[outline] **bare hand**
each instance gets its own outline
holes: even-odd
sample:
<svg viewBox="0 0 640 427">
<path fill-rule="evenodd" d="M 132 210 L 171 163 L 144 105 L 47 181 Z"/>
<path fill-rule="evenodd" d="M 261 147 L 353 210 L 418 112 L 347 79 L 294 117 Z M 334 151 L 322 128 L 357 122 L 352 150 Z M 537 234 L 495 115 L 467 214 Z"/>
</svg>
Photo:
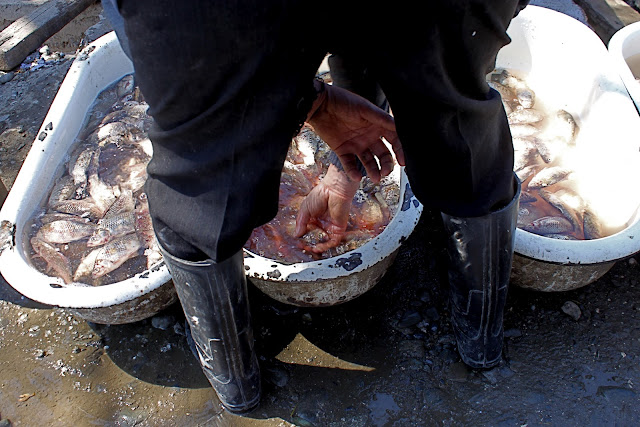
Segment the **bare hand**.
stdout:
<svg viewBox="0 0 640 427">
<path fill-rule="evenodd" d="M 397 160 L 400 165 L 405 165 L 403 150 L 397 135 L 394 119 L 388 114 L 365 99 L 344 89 L 329 85 L 325 85 L 325 90 L 314 104 L 307 120 L 314 130 L 330 147 L 338 156 L 345 171 L 352 180 L 359 181 L 361 177 L 357 167 L 356 156 L 360 159 L 365 168 L 370 179 L 376 183 L 393 170 L 394 164 L 392 154 L 382 140 L 383 136 L 391 144 Z M 376 163 L 376 157 L 380 164 Z"/>
<path fill-rule="evenodd" d="M 317 244 L 310 249 L 316 253 L 321 253 L 340 244 L 345 234 L 348 222 L 352 199 L 359 186 L 359 181 L 352 181 L 342 172 L 338 171 L 336 167 L 331 165 L 325 177 L 306 197 L 300 207 L 296 223 L 296 237 L 302 237 L 313 224 L 326 232 L 329 237 L 328 241 Z"/>
</svg>

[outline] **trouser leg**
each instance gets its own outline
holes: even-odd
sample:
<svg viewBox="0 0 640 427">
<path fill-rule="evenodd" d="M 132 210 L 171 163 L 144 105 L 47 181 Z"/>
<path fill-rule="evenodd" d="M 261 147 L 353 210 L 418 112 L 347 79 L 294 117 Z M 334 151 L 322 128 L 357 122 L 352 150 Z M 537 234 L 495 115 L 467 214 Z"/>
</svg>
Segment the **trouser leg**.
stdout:
<svg viewBox="0 0 640 427">
<path fill-rule="evenodd" d="M 202 368 L 227 410 L 235 412 L 246 412 L 256 405 L 260 396 L 259 370 L 253 344 L 241 249 L 254 228 L 269 221 L 277 212 L 280 175 L 288 147 L 297 127 L 301 126 L 314 98 L 313 77 L 326 50 L 309 48 L 296 32 L 294 8 L 298 2 L 225 1 L 219 2 L 152 0 L 121 0 L 121 11 L 130 45 L 137 80 L 155 123 L 149 135 L 153 145 L 153 157 L 148 167 L 149 176 L 145 188 L 155 229 L 199 353 Z"/>
</svg>

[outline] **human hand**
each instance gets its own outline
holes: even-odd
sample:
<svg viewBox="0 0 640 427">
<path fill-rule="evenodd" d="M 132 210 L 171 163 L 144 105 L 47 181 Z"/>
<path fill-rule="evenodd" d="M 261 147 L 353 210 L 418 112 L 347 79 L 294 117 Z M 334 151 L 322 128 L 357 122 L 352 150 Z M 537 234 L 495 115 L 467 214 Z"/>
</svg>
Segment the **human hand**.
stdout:
<svg viewBox="0 0 640 427">
<path fill-rule="evenodd" d="M 403 150 L 397 135 L 394 119 L 388 114 L 365 99 L 344 89 L 315 81 L 315 85 L 324 85 L 324 90 L 314 103 L 306 121 L 313 127 L 315 132 L 323 139 L 338 156 L 345 171 L 352 180 L 359 181 L 361 177 L 356 161 L 356 155 L 365 167 L 368 177 L 375 183 L 392 171 L 394 166 L 393 158 L 388 148 L 382 140 L 383 137 L 390 143 L 400 165 L 405 165 Z M 380 166 L 376 161 L 377 156 Z"/>
<path fill-rule="evenodd" d="M 324 178 L 306 197 L 300 207 L 296 222 L 296 237 L 301 237 L 315 226 L 321 228 L 329 237 L 328 241 L 317 244 L 309 249 L 315 253 L 321 253 L 340 244 L 346 232 L 352 200 L 359 186 L 359 181 L 351 181 L 346 174 L 338 170 L 334 165 L 330 165 L 327 173 Z"/>
</svg>

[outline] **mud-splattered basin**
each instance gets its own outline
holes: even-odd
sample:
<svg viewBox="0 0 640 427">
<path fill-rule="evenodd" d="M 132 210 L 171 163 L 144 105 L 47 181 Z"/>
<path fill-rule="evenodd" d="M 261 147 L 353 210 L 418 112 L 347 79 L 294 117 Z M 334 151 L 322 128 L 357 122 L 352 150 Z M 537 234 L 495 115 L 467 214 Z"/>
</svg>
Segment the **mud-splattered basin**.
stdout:
<svg viewBox="0 0 640 427">
<path fill-rule="evenodd" d="M 548 106 L 569 111 L 580 125 L 575 154 L 571 160 L 580 183 L 579 194 L 588 201 L 595 212 L 616 233 L 600 239 L 579 241 L 555 240 L 517 229 L 512 284 L 543 291 L 565 291 L 587 285 L 605 274 L 617 261 L 631 256 L 640 250 L 640 237 L 637 211 L 640 204 L 640 192 L 636 190 L 640 178 L 640 119 L 605 46 L 593 31 L 575 19 L 551 10 L 529 5 L 511 24 L 508 32 L 513 42 L 500 51 L 496 66 L 520 71 L 536 93 L 536 97 Z"/>
<path fill-rule="evenodd" d="M 395 258 L 401 244 L 411 233 L 419 220 L 423 207 L 413 195 L 403 168 L 397 166 L 392 173 L 393 179 L 401 185 L 400 204 L 398 210 L 383 232 L 357 249 L 347 252 L 343 255 L 317 261 L 286 264 L 260 256 L 245 250 L 245 269 L 249 280 L 265 293 L 276 300 L 285 303 L 300 306 L 330 306 L 346 302 L 359 296 L 373 287 L 382 277 Z"/>
<path fill-rule="evenodd" d="M 38 271 L 31 263 L 28 257 L 28 230 L 26 224 L 47 197 L 53 181 L 59 177 L 75 137 L 81 129 L 86 114 L 99 93 L 108 86 L 125 75 L 133 72 L 133 66 L 122 51 L 113 32 L 102 37 L 83 50 L 70 68 L 54 100 L 35 141 L 0 212 L 4 237 L 0 257 L 0 271 L 9 284 L 26 297 L 47 305 L 65 308 L 90 321 L 106 324 L 117 324 L 133 322 L 152 316 L 176 301 L 177 297 L 167 267 L 162 263 L 151 269 L 121 282 L 97 287 L 64 286 L 62 279 L 48 276 Z"/>
</svg>

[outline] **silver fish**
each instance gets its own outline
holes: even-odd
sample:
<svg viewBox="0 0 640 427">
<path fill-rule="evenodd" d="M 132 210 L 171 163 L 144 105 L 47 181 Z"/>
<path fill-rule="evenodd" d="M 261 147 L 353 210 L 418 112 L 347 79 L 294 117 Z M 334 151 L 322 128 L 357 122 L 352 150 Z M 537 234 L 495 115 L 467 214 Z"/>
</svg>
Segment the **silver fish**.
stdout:
<svg viewBox="0 0 640 427">
<path fill-rule="evenodd" d="M 519 206 L 517 221 L 517 227 L 522 228 L 530 224 L 535 220 L 544 216 L 542 210 L 534 205 L 524 205 Z"/>
<path fill-rule="evenodd" d="M 106 243 L 115 238 L 131 233 L 135 231 L 135 215 L 133 211 L 129 211 L 116 214 L 108 217 L 106 216 L 98 222 L 93 233 L 90 237 L 87 243 L 87 247 L 93 247 L 105 244 Z"/>
<path fill-rule="evenodd" d="M 523 150 L 514 151 L 514 165 L 513 169 L 515 172 L 519 171 L 532 164 L 538 163 L 539 155 L 538 150 L 534 147 L 528 147 Z"/>
<path fill-rule="evenodd" d="M 69 172 L 76 186 L 85 185 L 87 181 L 87 171 L 96 151 L 96 147 L 86 147 L 80 151 L 77 157 L 72 159 L 69 164 Z"/>
<path fill-rule="evenodd" d="M 573 227 L 570 221 L 563 217 L 551 216 L 544 216 L 533 221 L 521 228 L 527 231 L 540 235 L 553 234 L 561 234 L 568 233 L 573 231 Z"/>
<path fill-rule="evenodd" d="M 519 87 L 516 91 L 516 96 L 520 104 L 523 108 L 528 109 L 532 108 L 535 102 L 535 94 L 530 88 L 526 87 Z"/>
<path fill-rule="evenodd" d="M 33 237 L 30 241 L 32 247 L 35 253 L 43 259 L 47 264 L 48 271 L 53 270 L 58 277 L 62 278 L 65 283 L 72 283 L 71 272 L 71 264 L 68 258 L 54 247 L 54 246 L 42 240 L 37 237 Z"/>
<path fill-rule="evenodd" d="M 55 203 L 51 206 L 51 209 L 58 212 L 71 214 L 92 219 L 99 219 L 104 215 L 104 211 L 90 198 L 86 198 L 79 200 L 66 200 L 61 202 Z"/>
<path fill-rule="evenodd" d="M 598 218 L 590 210 L 586 209 L 583 211 L 584 225 L 583 223 L 584 230 L 583 228 L 585 239 L 596 239 L 604 237 L 603 227 Z"/>
<path fill-rule="evenodd" d="M 98 248 L 91 251 L 86 255 L 82 259 L 75 272 L 73 276 L 73 280 L 77 282 L 81 278 L 92 274 L 95 266 L 96 259 L 102 248 Z"/>
<path fill-rule="evenodd" d="M 149 211 L 149 208 L 146 194 L 142 193 L 138 198 L 137 204 L 135 210 L 135 217 L 136 223 L 135 225 L 136 231 L 145 248 L 154 248 L 157 244 L 153 227 Z"/>
<path fill-rule="evenodd" d="M 67 243 L 85 238 L 91 235 L 95 229 L 95 225 L 91 223 L 85 223 L 76 221 L 62 220 L 58 220 L 43 225 L 37 233 L 37 237 L 49 243 Z"/>
<path fill-rule="evenodd" d="M 531 108 L 527 109 L 519 109 L 512 112 L 508 117 L 509 124 L 529 124 L 541 122 L 545 117 L 544 113 L 538 110 Z"/>
<path fill-rule="evenodd" d="M 568 204 L 566 198 L 562 198 L 547 190 L 541 189 L 539 192 L 540 196 L 550 204 L 561 212 L 564 217 L 570 221 L 574 230 L 578 230 L 581 228 L 582 220 L 582 206 L 580 205 L 575 207 Z"/>
<path fill-rule="evenodd" d="M 55 212 L 48 212 L 38 217 L 42 224 L 50 223 L 56 221 L 62 220 L 79 222 L 86 223 L 90 222 L 89 218 L 82 217 L 75 215 L 67 213 Z"/>
<path fill-rule="evenodd" d="M 549 132 L 564 140 L 566 143 L 573 144 L 577 135 L 579 128 L 575 120 L 571 114 L 564 110 L 559 110 L 556 114 L 549 127 Z"/>
<path fill-rule="evenodd" d="M 517 98 L 515 94 L 512 90 L 505 86 L 497 82 L 489 81 L 487 84 L 493 89 L 499 93 L 504 104 L 510 105 L 512 103 L 517 102 Z"/>
<path fill-rule="evenodd" d="M 116 85 L 116 94 L 118 98 L 122 98 L 124 96 L 133 92 L 135 86 L 134 81 L 134 74 L 129 74 L 120 79 Z"/>
<path fill-rule="evenodd" d="M 510 130 L 511 132 L 512 138 L 518 138 L 531 136 L 540 133 L 541 129 L 533 124 L 525 123 L 521 123 L 519 124 L 515 124 L 510 126 Z"/>
<path fill-rule="evenodd" d="M 48 207 L 58 202 L 66 200 L 73 198 L 76 193 L 76 187 L 73 178 L 69 175 L 64 175 L 55 183 L 48 200 Z"/>
<path fill-rule="evenodd" d="M 528 184 L 529 188 L 537 188 L 546 187 L 552 185 L 561 181 L 567 177 L 571 172 L 570 170 L 560 166 L 553 166 L 542 170 L 535 175 Z"/>
<path fill-rule="evenodd" d="M 531 165 L 523 168 L 519 170 L 514 170 L 520 181 L 523 182 L 538 172 L 540 166 L 536 165 Z"/>
<path fill-rule="evenodd" d="M 141 243 L 135 233 L 132 233 L 113 240 L 100 248 L 96 258 L 92 274 L 94 278 L 101 277 L 113 271 L 119 267 L 125 262 L 136 255 L 141 247 Z"/>
<path fill-rule="evenodd" d="M 120 193 L 120 189 L 116 186 L 112 186 L 108 185 L 98 177 L 100 150 L 99 148 L 94 152 L 94 156 L 88 172 L 89 173 L 88 180 L 88 190 L 91 197 L 102 212 L 106 212 L 109 208 L 116 200 Z"/>
<path fill-rule="evenodd" d="M 106 218 L 110 217 L 114 215 L 129 211 L 133 211 L 135 208 L 135 201 L 131 190 L 124 188 L 120 193 L 120 194 L 114 203 L 108 209 L 104 216 Z"/>
<path fill-rule="evenodd" d="M 550 238 L 551 238 L 559 240 L 580 240 L 575 237 L 571 235 L 559 234 L 548 234 L 544 236 Z"/>
<path fill-rule="evenodd" d="M 555 161 L 566 150 L 567 146 L 566 142 L 562 139 L 557 137 L 553 138 L 536 138 L 536 146 L 541 157 L 545 163 L 551 163 Z"/>
<path fill-rule="evenodd" d="M 536 201 L 537 199 L 531 192 L 522 190 L 520 194 L 519 201 L 521 203 L 532 203 Z"/>
</svg>

